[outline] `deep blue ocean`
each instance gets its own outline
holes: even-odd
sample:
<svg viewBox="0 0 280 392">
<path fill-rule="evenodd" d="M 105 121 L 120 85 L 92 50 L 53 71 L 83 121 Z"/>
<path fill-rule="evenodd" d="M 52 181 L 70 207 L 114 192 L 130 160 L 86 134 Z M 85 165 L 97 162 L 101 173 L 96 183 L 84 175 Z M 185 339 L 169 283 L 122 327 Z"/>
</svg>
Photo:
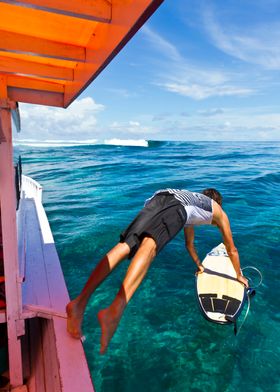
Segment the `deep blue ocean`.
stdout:
<svg viewBox="0 0 280 392">
<path fill-rule="evenodd" d="M 279 228 L 280 206 L 280 142 L 157 142 L 153 141 L 147 147 L 110 145 L 52 146 L 39 147 L 22 145 L 15 148 L 15 155 L 22 154 L 23 172 L 41 183 L 44 189 L 43 200 L 56 243 L 71 298 L 78 294 L 97 262 L 119 240 L 119 234 L 130 222 L 142 207 L 145 200 L 158 189 L 167 187 L 187 189 L 198 192 L 207 187 L 216 187 L 224 196 L 223 206 L 229 217 L 235 242 L 239 252 L 242 266 L 255 266 L 262 272 L 263 281 L 251 303 L 251 310 L 238 336 L 234 335 L 232 326 L 223 326 L 209 323 L 201 316 L 194 291 L 195 267 L 184 247 L 183 233 L 179 234 L 155 259 L 145 280 L 130 302 L 105 356 L 99 355 L 100 331 L 96 316 L 98 311 L 110 304 L 119 288 L 129 263 L 124 261 L 97 290 L 89 303 L 84 321 L 85 349 L 96 391 L 101 392 L 205 392 L 280 392 L 280 307 L 279 292 L 280 270 L 280 232 Z M 201 259 L 214 247 L 221 242 L 221 237 L 216 227 L 202 226 L 196 230 L 196 246 Z M 247 274 L 254 282 L 254 270 Z"/>
</svg>

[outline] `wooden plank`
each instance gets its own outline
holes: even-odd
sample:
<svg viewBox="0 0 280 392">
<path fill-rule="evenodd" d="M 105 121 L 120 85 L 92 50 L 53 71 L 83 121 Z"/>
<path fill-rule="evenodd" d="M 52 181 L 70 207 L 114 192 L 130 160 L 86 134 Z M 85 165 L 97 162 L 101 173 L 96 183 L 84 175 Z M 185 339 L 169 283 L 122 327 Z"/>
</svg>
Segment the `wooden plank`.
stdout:
<svg viewBox="0 0 280 392">
<path fill-rule="evenodd" d="M 68 15 L 73 17 L 87 19 L 95 21 L 100 21 L 104 23 L 109 23 L 111 19 L 111 10 L 112 6 L 111 1 L 107 0 L 81 0 L 77 1 L 61 0 L 21 0 L 17 1 L 7 0 L 1 0 L 0 2 L 10 3 L 21 6 L 30 7 L 34 9 L 45 10 L 49 12 L 58 13 L 65 15 Z"/>
<path fill-rule="evenodd" d="M 21 340 L 22 350 L 23 378 L 25 380 L 29 379 L 31 372 L 30 356 L 29 353 L 30 353 L 29 346 L 30 348 L 29 335 L 28 326 L 29 321 L 27 319 L 25 327 L 26 332 L 24 336 L 22 336 Z"/>
<path fill-rule="evenodd" d="M 35 62 L 30 61 L 26 61 L 19 59 L 4 57 L 0 57 L 0 67 L 1 73 L 13 73 L 37 76 L 41 76 L 47 78 L 66 80 L 72 81 L 74 77 L 73 69 L 64 67 L 60 67 L 52 65 L 42 64 Z"/>
<path fill-rule="evenodd" d="M 41 305 L 24 305 L 23 309 L 24 311 L 24 318 L 29 318 L 36 317 L 36 316 L 44 318 L 51 319 L 54 317 L 52 316 L 60 317 L 66 319 L 67 315 L 65 309 L 65 305 L 64 307 L 64 311 L 57 310 L 57 308 L 55 307 L 45 307 Z M 61 289 L 57 287 L 56 287 L 56 289 Z M 27 315 L 28 317 L 25 316 Z"/>
<path fill-rule="evenodd" d="M 20 292 L 17 281 L 18 269 L 17 237 L 16 222 L 16 202 L 14 180 L 13 156 L 11 126 L 11 115 L 8 110 L 0 108 L 0 112 L 5 113 L 5 120 L 2 124 L 6 131 L 6 142 L 0 143 L 0 185 L 1 193 L 0 195 L 3 245 L 4 260 L 5 282 L 7 310 L 8 330 L 9 364 L 11 385 L 15 387 L 23 384 L 22 373 L 21 350 L 20 342 L 17 331 L 17 321 L 20 317 L 21 311 L 21 301 Z M 0 98 L 8 98 L 5 96 L 5 86 L 0 86 Z"/>
<path fill-rule="evenodd" d="M 98 24 L 98 22 L 75 18 L 63 15 L 51 13 L 30 8 L 19 7 L 11 4 L 4 3 L 0 3 L 0 31 L 7 31 L 30 36 L 73 45 L 82 46 L 86 46 L 95 29 Z"/>
<path fill-rule="evenodd" d="M 25 222 L 25 226 L 24 230 L 26 235 L 26 267 L 25 280 L 22 286 L 23 305 L 28 304 L 40 305 L 46 307 L 51 307 L 49 288 L 45 269 L 44 256 L 42 248 L 42 240 L 40 228 L 37 216 L 36 207 L 33 199 L 25 199 L 24 202 L 25 203 L 26 215 L 28 218 Z"/>
<path fill-rule="evenodd" d="M 34 63 L 40 65 L 46 65 L 62 69 L 66 69 L 71 70 L 75 69 L 77 62 L 68 60 L 54 58 L 50 58 L 38 55 L 34 56 L 30 55 L 31 54 L 18 53 L 14 52 L 0 51 L 0 58 L 5 59 L 9 61 L 18 60 L 26 62 L 31 63 L 31 66 Z"/>
<path fill-rule="evenodd" d="M 11 52 L 18 52 L 36 56 L 38 55 L 44 57 L 61 59 L 65 60 L 78 61 L 84 62 L 86 57 L 86 51 L 85 47 L 63 43 L 31 36 L 2 30 L 0 33 L 1 38 L 0 45 L 0 50 Z"/>
<path fill-rule="evenodd" d="M 9 97 L 15 101 L 18 101 L 28 103 L 39 104 L 49 106 L 64 107 L 64 95 L 60 93 L 44 91 L 37 91 L 26 88 L 27 89 L 12 87 L 8 87 L 8 91 Z"/>
<path fill-rule="evenodd" d="M 46 272 L 48 280 L 48 284 L 50 289 L 50 299 L 52 307 L 56 309 L 61 312 L 65 312 L 66 305 L 69 301 L 69 296 L 66 287 L 62 271 L 60 265 L 56 249 L 54 244 L 44 244 L 43 249 L 46 266 Z"/>
<path fill-rule="evenodd" d="M 31 371 L 30 376 L 27 383 L 28 389 L 29 392 L 36 392 L 34 391 L 46 392 L 45 388 L 44 371 L 44 366 L 42 345 L 40 320 L 36 318 L 34 319 L 28 320 L 29 339 L 29 343 L 30 361 Z"/>
<path fill-rule="evenodd" d="M 94 391 L 90 374 L 81 342 L 81 340 L 73 339 L 69 334 L 65 333 L 66 327 L 66 320 L 56 317 L 53 318 L 56 341 L 57 352 L 60 370 L 62 388 L 62 392 L 71 392 L 75 391 L 92 392 Z M 74 374 L 73 369 L 75 369 Z"/>
<path fill-rule="evenodd" d="M 42 338 L 44 358 L 45 387 L 46 392 L 61 392 L 60 371 L 57 357 L 56 340 L 54 328 L 52 320 L 45 320 L 41 319 L 42 329 Z"/>
<path fill-rule="evenodd" d="M 63 275 L 51 230 L 45 211 L 41 203 L 36 202 L 36 207 L 42 235 L 43 242 L 42 247 L 43 254 L 45 262 L 45 269 L 48 282 L 50 297 L 50 302 L 52 307 L 58 311 L 65 312 L 65 306 L 69 301 L 69 297 Z"/>
<path fill-rule="evenodd" d="M 35 78 L 30 77 L 26 76 L 8 75 L 7 76 L 7 85 L 10 87 L 24 88 L 23 89 L 27 88 L 31 90 L 46 91 L 60 93 L 64 93 L 64 83 L 66 82 L 54 81 L 49 81 L 45 79 Z"/>
</svg>

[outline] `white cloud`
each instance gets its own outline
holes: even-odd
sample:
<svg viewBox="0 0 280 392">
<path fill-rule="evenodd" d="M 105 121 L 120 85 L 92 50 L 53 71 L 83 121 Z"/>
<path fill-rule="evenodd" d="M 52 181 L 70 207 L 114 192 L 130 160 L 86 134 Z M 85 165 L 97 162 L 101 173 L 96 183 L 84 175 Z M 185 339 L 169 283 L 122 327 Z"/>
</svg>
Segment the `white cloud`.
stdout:
<svg viewBox="0 0 280 392">
<path fill-rule="evenodd" d="M 167 91 L 178 93 L 178 94 L 192 98 L 196 100 L 200 100 L 205 99 L 209 97 L 216 96 L 232 96 L 236 95 L 240 96 L 245 95 L 249 95 L 252 91 L 251 89 L 231 86 L 226 84 L 213 86 L 214 85 L 190 84 L 186 82 L 184 84 L 180 83 L 167 83 L 161 84 Z"/>
<path fill-rule="evenodd" d="M 242 96 L 251 94 L 255 89 L 239 85 L 240 75 L 212 68 L 202 67 L 197 64 L 191 62 L 183 57 L 175 46 L 167 40 L 162 37 L 150 28 L 145 28 L 142 31 L 150 43 L 163 55 L 170 61 L 168 63 L 165 61 L 160 68 L 167 71 L 161 71 L 161 74 L 156 76 L 158 80 L 153 84 L 157 85 L 170 92 L 176 93 L 196 100 L 200 100 L 216 96 Z"/>
<path fill-rule="evenodd" d="M 86 97 L 73 102 L 68 109 L 49 107 L 38 105 L 20 104 L 20 110 L 22 126 L 22 130 L 19 136 L 25 138 L 33 138 L 42 140 L 47 139 L 66 139 L 70 137 L 77 140 L 89 138 L 93 136 L 96 129 L 97 121 L 97 116 L 100 111 L 104 110 L 104 106 L 95 102 L 92 98 Z"/>
<path fill-rule="evenodd" d="M 219 21 L 217 12 L 215 12 L 208 6 L 203 7 L 204 27 L 215 46 L 229 55 L 244 61 L 250 63 L 262 66 L 264 68 L 272 70 L 280 70 L 280 49 L 279 45 L 280 37 L 280 22 L 260 23 L 253 25 L 248 20 L 249 26 L 242 24 L 241 26 L 236 18 L 235 23 L 231 20 L 226 19 L 221 17 Z"/>
<path fill-rule="evenodd" d="M 165 121 L 156 125 L 160 128 L 160 134 L 165 136 L 165 139 L 174 140 L 236 140 L 255 141 L 276 140 L 280 141 L 280 115 L 275 107 L 263 107 L 242 108 L 238 108 L 208 109 L 204 111 L 194 111 L 191 116 L 185 117 L 173 114 L 165 118 Z"/>
<path fill-rule="evenodd" d="M 146 39 L 150 42 L 154 49 L 158 51 L 163 55 L 173 61 L 179 61 L 181 60 L 181 56 L 178 50 L 175 45 L 172 44 L 162 37 L 161 36 L 146 25 L 144 25 L 141 30 L 141 32 L 145 34 Z"/>
<path fill-rule="evenodd" d="M 148 138 L 160 131 L 157 128 L 147 125 L 147 121 L 130 120 L 126 121 L 115 121 L 108 125 L 98 124 L 97 119 L 98 114 L 105 109 L 104 105 L 98 104 L 90 97 L 87 97 L 74 101 L 68 109 L 64 109 L 37 105 L 20 104 L 20 109 L 22 124 L 22 130 L 19 134 L 15 135 L 15 140 L 37 140 L 57 142 L 66 141 L 83 141 L 95 139 L 102 141 L 105 135 L 110 138 L 121 138 L 126 139 L 130 137 L 135 138 Z"/>
</svg>

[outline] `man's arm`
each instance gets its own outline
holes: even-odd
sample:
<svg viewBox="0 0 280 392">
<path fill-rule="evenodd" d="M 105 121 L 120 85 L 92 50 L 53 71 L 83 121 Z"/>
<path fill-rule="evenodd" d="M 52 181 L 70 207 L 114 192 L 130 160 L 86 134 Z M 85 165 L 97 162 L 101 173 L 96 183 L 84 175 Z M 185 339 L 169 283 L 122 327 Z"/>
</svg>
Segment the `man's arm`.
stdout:
<svg viewBox="0 0 280 392">
<path fill-rule="evenodd" d="M 240 267 L 240 263 L 238 250 L 235 246 L 233 239 L 229 220 L 226 214 L 218 204 L 214 202 L 214 207 L 213 223 L 217 225 L 221 232 L 226 249 L 229 257 L 232 263 L 237 275 L 237 279 L 248 287 L 248 280 L 242 275 Z"/>
<path fill-rule="evenodd" d="M 195 238 L 194 232 L 194 228 L 192 227 L 185 227 L 184 229 L 185 241 L 185 245 L 188 252 L 197 266 L 198 268 L 197 273 L 200 273 L 204 271 L 204 269 L 201 263 L 195 248 L 194 243 L 194 236 Z"/>
</svg>

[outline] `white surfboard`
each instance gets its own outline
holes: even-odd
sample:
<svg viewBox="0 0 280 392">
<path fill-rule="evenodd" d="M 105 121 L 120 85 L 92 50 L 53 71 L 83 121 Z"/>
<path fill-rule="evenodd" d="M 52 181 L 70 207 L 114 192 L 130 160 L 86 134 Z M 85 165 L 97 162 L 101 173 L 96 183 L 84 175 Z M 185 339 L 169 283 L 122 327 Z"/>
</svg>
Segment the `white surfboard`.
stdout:
<svg viewBox="0 0 280 392">
<path fill-rule="evenodd" d="M 197 295 L 201 311 L 207 320 L 217 323 L 223 324 L 227 324 L 236 320 L 241 312 L 246 298 L 246 291 L 244 285 L 237 280 L 237 276 L 230 259 L 227 254 L 224 244 L 220 244 L 209 253 L 207 255 L 203 261 L 204 272 L 197 275 L 196 284 Z"/>
</svg>

